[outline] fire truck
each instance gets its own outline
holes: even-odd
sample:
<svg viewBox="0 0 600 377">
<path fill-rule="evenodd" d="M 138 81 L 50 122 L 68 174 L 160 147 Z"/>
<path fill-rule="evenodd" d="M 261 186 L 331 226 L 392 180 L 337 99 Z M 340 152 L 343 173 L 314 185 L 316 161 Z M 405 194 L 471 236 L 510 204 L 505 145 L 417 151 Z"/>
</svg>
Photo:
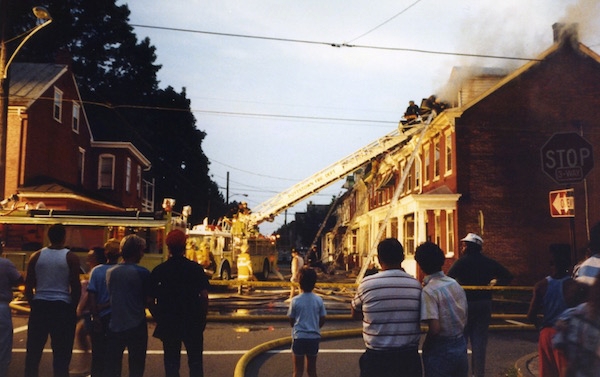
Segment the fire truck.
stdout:
<svg viewBox="0 0 600 377">
<path fill-rule="evenodd" d="M 246 214 L 218 225 L 208 225 L 207 220 L 202 224 L 197 225 L 187 231 L 188 239 L 186 255 L 191 259 L 196 261 L 204 266 L 206 271 L 214 277 L 228 280 L 236 274 L 236 261 L 242 247 L 247 247 L 252 263 L 253 272 L 258 278 L 266 279 L 271 273 L 276 272 L 277 252 L 274 238 L 260 235 L 256 230 L 258 225 L 264 221 L 272 221 L 274 217 L 286 209 L 295 205 L 301 201 L 338 181 L 377 157 L 390 150 L 401 147 L 411 139 L 413 135 L 422 129 L 423 122 L 421 120 L 416 124 L 406 127 L 401 127 L 380 138 L 349 156 L 320 171 L 259 205 Z"/>
<path fill-rule="evenodd" d="M 135 211 L 109 212 L 99 212 L 44 209 L 1 209 L 0 214 L 0 232 L 4 248 L 3 256 L 13 261 L 19 270 L 25 270 L 30 254 L 47 244 L 47 231 L 50 226 L 57 223 L 64 224 L 67 232 L 65 246 L 78 254 L 82 262 L 82 272 L 86 272 L 85 257 L 88 251 L 94 247 L 103 246 L 108 239 L 113 238 L 121 239 L 128 234 L 136 234 L 146 240 L 147 250 L 145 255 L 140 264 L 151 270 L 166 259 L 168 253 L 164 242 L 165 236 L 170 230 L 178 228 L 185 231 L 187 221 L 186 216 L 174 214 L 169 211 L 165 211 L 159 214 Z"/>
<path fill-rule="evenodd" d="M 237 274 L 237 258 L 243 248 L 247 248 L 251 261 L 253 273 L 260 279 L 266 280 L 273 272 L 277 271 L 277 250 L 274 236 L 269 237 L 254 233 L 247 234 L 243 231 L 238 234 L 227 221 L 217 225 L 208 225 L 206 220 L 203 224 L 196 225 L 187 231 L 188 238 L 187 243 L 186 256 L 204 266 L 205 270 L 210 277 L 228 280 Z"/>
</svg>

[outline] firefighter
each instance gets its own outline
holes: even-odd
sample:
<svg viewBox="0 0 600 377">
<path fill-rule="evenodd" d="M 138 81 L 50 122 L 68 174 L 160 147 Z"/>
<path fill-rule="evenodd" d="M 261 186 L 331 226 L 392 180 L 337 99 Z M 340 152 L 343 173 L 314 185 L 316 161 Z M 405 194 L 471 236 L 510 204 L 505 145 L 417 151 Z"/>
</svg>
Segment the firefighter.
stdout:
<svg viewBox="0 0 600 377">
<path fill-rule="evenodd" d="M 250 256 L 248 253 L 248 244 L 243 244 L 240 249 L 241 251 L 237 258 L 237 279 L 240 283 L 238 290 L 238 294 L 242 294 L 243 284 L 244 281 L 249 281 L 254 280 L 252 265 Z M 249 286 L 249 291 L 252 290 Z"/>
</svg>

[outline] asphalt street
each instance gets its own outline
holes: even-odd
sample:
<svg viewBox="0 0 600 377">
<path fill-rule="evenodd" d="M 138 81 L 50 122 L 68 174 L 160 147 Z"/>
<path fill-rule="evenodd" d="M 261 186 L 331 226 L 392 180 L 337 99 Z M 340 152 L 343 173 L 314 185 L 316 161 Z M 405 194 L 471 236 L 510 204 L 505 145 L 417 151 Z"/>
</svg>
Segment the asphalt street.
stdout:
<svg viewBox="0 0 600 377">
<path fill-rule="evenodd" d="M 263 343 L 290 336 L 290 325 L 280 321 L 273 322 L 233 323 L 221 322 L 209 323 L 205 333 L 205 374 L 209 377 L 231 377 L 240 358 L 249 350 Z M 493 331 L 490 335 L 488 350 L 487 377 L 505 377 L 514 367 L 518 359 L 537 350 L 537 333 L 530 331 Z M 318 371 L 320 376 L 332 376 L 359 377 L 358 360 L 365 347 L 360 336 L 322 341 L 318 361 Z M 292 372 L 291 357 L 288 344 L 262 353 L 247 365 L 245 377 L 273 377 L 290 376 Z M 17 313 L 13 318 L 15 329 L 13 349 L 13 359 L 9 371 L 9 377 L 23 376 L 25 352 L 27 315 Z M 154 326 L 151 322 L 148 327 L 150 336 L 145 377 L 164 377 L 162 366 L 162 344 L 151 336 Z M 40 377 L 52 377 L 52 358 L 49 341 L 42 360 Z M 360 328 L 357 321 L 326 322 L 323 331 Z M 75 350 L 71 366 L 77 368 L 83 357 L 79 350 Z M 182 357 L 182 377 L 188 377 L 185 354 Z M 123 376 L 127 376 L 125 360 Z"/>
</svg>

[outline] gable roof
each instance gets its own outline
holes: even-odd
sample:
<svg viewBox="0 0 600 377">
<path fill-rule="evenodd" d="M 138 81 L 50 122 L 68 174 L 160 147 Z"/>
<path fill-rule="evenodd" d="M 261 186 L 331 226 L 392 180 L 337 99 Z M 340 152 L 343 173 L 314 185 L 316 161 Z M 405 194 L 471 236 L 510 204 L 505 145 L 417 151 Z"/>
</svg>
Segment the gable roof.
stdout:
<svg viewBox="0 0 600 377">
<path fill-rule="evenodd" d="M 472 107 L 500 88 L 539 64 L 553 54 L 557 52 L 562 48 L 569 48 L 566 46 L 572 46 L 573 49 L 579 52 L 583 55 L 591 58 L 600 64 L 600 56 L 585 45 L 579 42 L 574 43 L 571 41 L 561 40 L 556 42 L 549 48 L 543 52 L 536 58 L 532 59 L 522 66 L 506 76 L 497 83 L 461 108 L 463 112 Z"/>
<path fill-rule="evenodd" d="M 9 106 L 20 106 L 29 107 L 34 102 L 40 98 L 42 94 L 62 76 L 68 72 L 68 66 L 64 65 L 47 63 L 16 63 L 11 66 L 9 85 Z"/>
</svg>

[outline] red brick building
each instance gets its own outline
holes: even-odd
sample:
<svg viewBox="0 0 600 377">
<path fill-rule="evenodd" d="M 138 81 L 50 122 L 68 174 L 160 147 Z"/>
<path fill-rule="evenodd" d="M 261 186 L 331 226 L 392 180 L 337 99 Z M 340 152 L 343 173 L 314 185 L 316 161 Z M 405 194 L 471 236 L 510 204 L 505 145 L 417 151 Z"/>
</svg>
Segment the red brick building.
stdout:
<svg viewBox="0 0 600 377">
<path fill-rule="evenodd" d="M 342 223 L 327 238 L 326 247 L 330 253 L 338 250 L 359 256 L 359 262 L 364 264 L 379 235 L 398 238 L 406 248 L 407 257 L 403 267 L 416 274 L 416 265 L 411 257 L 416 246 L 427 240 L 435 241 L 446 251 L 449 265 L 460 256 L 460 239 L 469 232 L 481 234 L 484 240 L 484 252 L 507 266 L 515 275 L 515 284 L 529 285 L 548 273 L 548 246 L 553 243 L 575 243 L 578 258 L 583 258 L 590 227 L 600 220 L 600 169 L 594 167 L 586 178 L 571 184 L 558 184 L 543 171 L 541 149 L 555 133 L 573 132 L 582 136 L 594 147 L 593 158 L 598 163 L 600 156 L 600 132 L 596 111 L 600 106 L 600 56 L 578 41 L 576 27 L 557 23 L 554 27 L 555 43 L 538 57 L 529 61 L 513 72 L 505 73 L 495 68 L 454 71 L 448 86 L 454 89 L 448 108 L 441 112 L 426 126 L 422 138 L 420 132 L 399 148 L 390 151 L 356 174 L 352 188 L 346 195 L 337 215 Z M 574 238 L 571 233 L 571 221 L 567 218 L 555 218 L 550 216 L 549 191 L 573 187 L 575 200 Z M 392 198 L 401 184 L 396 202 Z"/>
<path fill-rule="evenodd" d="M 148 160 L 130 141 L 99 140 L 95 138 L 74 77 L 67 65 L 55 64 L 13 64 L 10 75 L 5 196 L 10 198 L 3 208 L 34 208 L 38 206 L 55 209 L 116 211 L 130 209 L 152 211 L 154 206 L 152 194 L 152 185 L 145 181 L 143 175 L 151 166 Z"/>
</svg>

